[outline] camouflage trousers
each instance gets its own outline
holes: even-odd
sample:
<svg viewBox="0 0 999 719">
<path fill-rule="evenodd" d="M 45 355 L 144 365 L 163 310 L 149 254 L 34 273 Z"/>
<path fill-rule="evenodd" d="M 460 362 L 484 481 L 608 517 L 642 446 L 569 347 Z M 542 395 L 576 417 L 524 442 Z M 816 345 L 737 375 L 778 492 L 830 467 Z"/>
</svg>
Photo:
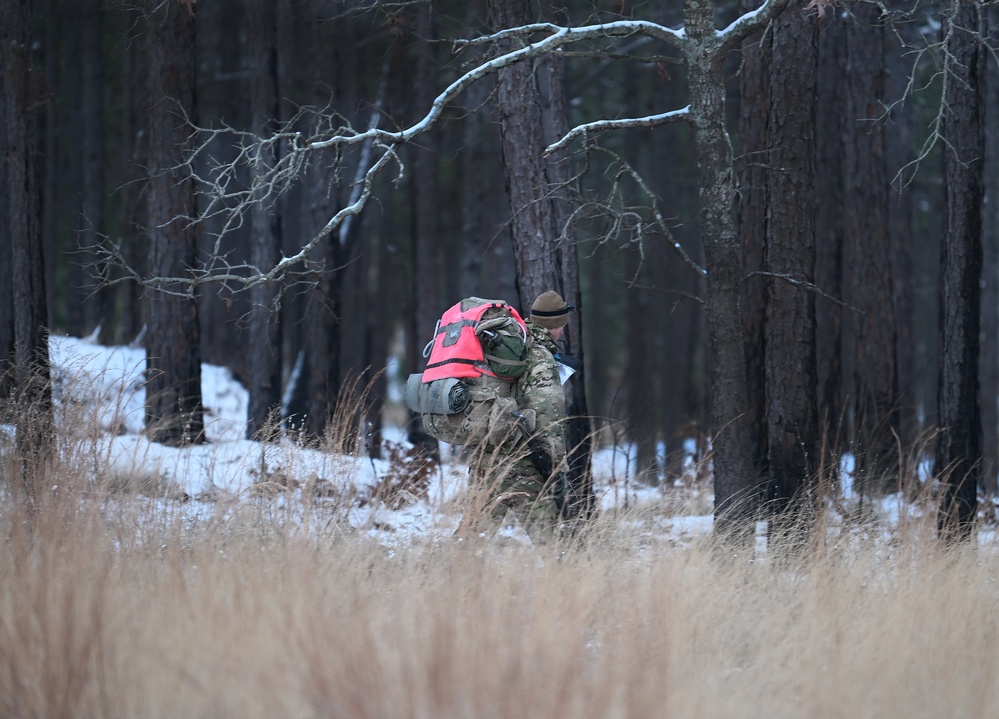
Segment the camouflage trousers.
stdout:
<svg viewBox="0 0 999 719">
<path fill-rule="evenodd" d="M 504 524 L 509 516 L 515 517 L 536 545 L 547 543 L 554 539 L 559 513 L 550 487 L 529 459 L 523 458 L 502 462 L 500 457 L 487 454 L 471 465 L 470 489 L 482 499 L 471 510 L 470 516 L 462 519 L 462 524 L 483 531 L 491 535 Z"/>
</svg>

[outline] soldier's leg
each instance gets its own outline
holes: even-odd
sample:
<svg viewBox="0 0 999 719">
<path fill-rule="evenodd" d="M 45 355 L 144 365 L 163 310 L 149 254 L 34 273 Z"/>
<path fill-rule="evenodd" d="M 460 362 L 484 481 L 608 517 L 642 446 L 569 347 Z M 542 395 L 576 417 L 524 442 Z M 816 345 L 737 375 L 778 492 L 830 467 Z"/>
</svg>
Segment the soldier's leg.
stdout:
<svg viewBox="0 0 999 719">
<path fill-rule="evenodd" d="M 535 545 L 545 544 L 553 540 L 558 514 L 554 500 L 549 489 L 537 470 L 529 460 L 523 459 L 512 464 L 504 475 L 500 485 L 500 501 L 507 508 L 513 512 Z"/>
<path fill-rule="evenodd" d="M 511 495 L 510 487 L 516 484 L 516 480 L 512 480 L 510 473 L 511 462 L 508 456 L 500 452 L 478 451 L 469 459 L 469 488 L 461 522 L 454 535 L 466 537 L 485 535 L 492 536 L 504 523 L 512 505 L 508 500 Z M 513 489 L 512 496 L 516 496 L 519 492 Z"/>
</svg>

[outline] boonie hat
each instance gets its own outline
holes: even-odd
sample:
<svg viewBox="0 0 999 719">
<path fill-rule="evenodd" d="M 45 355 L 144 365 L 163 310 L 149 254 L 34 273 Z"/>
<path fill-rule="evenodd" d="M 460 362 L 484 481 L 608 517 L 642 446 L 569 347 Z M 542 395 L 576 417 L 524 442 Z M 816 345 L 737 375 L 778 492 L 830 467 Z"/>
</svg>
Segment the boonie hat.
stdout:
<svg viewBox="0 0 999 719">
<path fill-rule="evenodd" d="M 548 329 L 555 329 L 563 326 L 568 323 L 568 314 L 574 307 L 566 304 L 565 300 L 556 292 L 549 290 L 540 295 L 533 303 L 530 318 L 533 323 Z"/>
</svg>

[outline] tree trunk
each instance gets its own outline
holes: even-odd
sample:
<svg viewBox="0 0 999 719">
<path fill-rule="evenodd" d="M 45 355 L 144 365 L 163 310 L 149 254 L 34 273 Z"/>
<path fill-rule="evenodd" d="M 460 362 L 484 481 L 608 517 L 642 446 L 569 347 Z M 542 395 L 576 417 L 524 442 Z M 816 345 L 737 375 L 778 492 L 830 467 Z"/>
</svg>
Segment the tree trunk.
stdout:
<svg viewBox="0 0 999 719">
<path fill-rule="evenodd" d="M 741 246 L 736 232 L 735 213 L 735 194 L 731 148 L 725 123 L 725 83 L 721 57 L 711 50 L 708 38 L 714 36 L 714 3 L 706 0 L 688 0 L 686 10 L 686 31 L 693 41 L 687 61 L 691 119 L 695 132 L 700 193 L 700 219 L 707 269 L 707 295 L 705 305 L 710 363 L 711 410 L 716 528 L 723 533 L 746 531 L 754 509 L 752 502 L 755 480 L 747 417 L 747 394 L 741 290 L 742 284 Z"/>
<path fill-rule="evenodd" d="M 918 388 L 922 373 L 918 353 L 912 350 L 922 343 L 916 329 L 916 271 L 913 239 L 916 235 L 912 187 L 906 181 L 908 177 L 894 177 L 909 161 L 915 142 L 916 116 L 902 105 L 893 108 L 884 136 L 887 177 L 890 181 L 888 219 L 895 334 L 895 357 L 898 392 L 898 444 L 908 462 L 918 461 L 923 448 L 921 442 L 921 420 L 918 410 Z M 885 45 L 885 94 L 890 99 L 903 97 L 909 80 L 909 59 L 897 38 L 901 35 L 904 43 L 912 45 L 919 42 L 920 24 L 912 21 L 882 34 Z M 899 476 L 904 487 L 917 488 L 915 476 Z"/>
<path fill-rule="evenodd" d="M 185 171 L 175 169 L 188 142 L 189 129 L 181 116 L 194 117 L 194 4 L 171 0 L 149 5 L 150 41 L 149 90 L 153 103 L 149 119 L 150 169 L 149 202 L 150 270 L 154 277 L 180 277 L 196 264 L 196 236 L 191 221 L 195 215 L 193 181 Z M 147 371 L 146 428 L 151 441 L 177 446 L 204 441 L 203 411 L 201 401 L 201 365 L 199 325 L 196 299 L 183 294 L 186 288 L 163 282 L 156 282 L 147 297 L 148 332 L 146 337 Z"/>
<path fill-rule="evenodd" d="M 249 342 L 253 349 L 249 357 L 249 402 L 246 434 L 247 438 L 274 436 L 273 431 L 277 429 L 277 413 L 281 399 L 281 335 L 279 319 L 280 288 L 273 283 L 252 288 Z M 251 79 L 252 130 L 265 136 L 279 116 L 276 37 L 277 19 L 276 8 L 273 0 L 255 0 L 247 8 Z M 265 272 L 280 260 L 281 236 L 280 216 L 273 201 L 264 202 L 267 193 L 265 188 L 258 191 L 251 217 L 251 263 Z M 273 151 L 268 149 L 265 157 L 260 158 L 262 173 L 271 168 L 278 159 Z"/>
<path fill-rule="evenodd" d="M 6 159 L 7 226 L 12 260 L 6 282 L 10 284 L 13 304 L 15 352 L 14 358 L 15 390 L 17 398 L 16 444 L 20 461 L 18 489 L 33 507 L 39 498 L 44 474 L 39 464 L 49 457 L 54 448 L 51 387 L 49 380 L 48 320 L 40 224 L 39 187 L 35 150 L 36 124 L 34 107 L 38 104 L 31 84 L 30 35 L 31 3 L 27 0 L 8 0 L 0 8 L 0 65 L 3 69 L 3 105 L 5 109 Z"/>
<path fill-rule="evenodd" d="M 537 296 L 550 288 L 562 292 L 562 267 L 554 243 L 560 232 L 551 202 L 545 195 L 548 179 L 543 154 L 546 145 L 542 134 L 543 120 L 538 90 L 532 64 L 523 61 L 504 68 L 498 72 L 496 98 L 500 129 L 515 255 L 518 292 L 517 304 L 526 311 Z M 492 25 L 495 30 L 523 25 L 531 20 L 530 3 L 526 0 L 491 0 Z M 499 50 L 508 51 L 512 46 L 506 42 Z"/>
<path fill-rule="evenodd" d="M 410 186 L 412 204 L 414 296 L 412 319 L 413 353 L 417 354 L 432 337 L 436 321 L 458 298 L 441 299 L 441 244 L 438 199 L 440 188 L 438 168 L 439 133 L 432 131 L 422 136 L 412 163 L 413 180 Z M 414 48 L 418 55 L 412 65 L 415 69 L 415 80 L 413 84 L 415 107 L 422 108 L 428 106 L 436 95 L 437 67 L 433 56 L 434 44 L 426 41 L 433 38 L 434 28 L 431 5 L 418 7 L 415 20 L 415 32 L 420 39 L 415 41 Z M 409 424 L 409 439 L 423 455 L 436 457 L 439 453 L 438 442 L 425 432 L 422 421 L 415 413 L 411 413 Z M 414 366 L 419 366 L 421 357 L 413 356 Z"/>
<path fill-rule="evenodd" d="M 656 366 L 653 345 L 659 337 L 648 330 L 648 319 L 653 311 L 649 289 L 651 274 L 647 254 L 639 244 L 618 250 L 625 254 L 624 265 L 631 284 L 625 286 L 625 337 L 627 362 L 623 382 L 624 395 L 623 424 L 629 446 L 634 448 L 631 474 L 640 482 L 653 486 L 659 483 L 659 468 L 657 447 L 661 426 L 657 387 L 663 368 Z M 620 88 L 624 110 L 628 116 L 640 116 L 652 112 L 643 102 L 648 93 L 642 93 L 638 84 L 639 73 L 629 73 L 624 77 Z M 623 138 L 624 158 L 642 173 L 646 151 L 641 133 L 627 133 Z M 630 205 L 637 205 L 636 190 L 628 188 L 622 191 L 622 200 Z M 637 242 L 645 242 L 648 238 L 640 237 Z"/>
<path fill-rule="evenodd" d="M 872 6 L 857 6 L 854 11 L 855 19 L 848 29 L 848 47 L 847 84 L 849 95 L 846 132 L 846 267 L 848 271 L 848 302 L 859 311 L 850 313 L 854 353 L 854 440 L 858 489 L 865 495 L 879 496 L 898 487 L 899 460 L 897 441 L 899 429 L 899 394 L 896 361 L 896 316 L 892 281 L 893 273 L 889 224 L 890 190 L 882 116 L 885 97 L 884 81 L 885 73 L 883 29 L 878 23 L 880 10 Z"/>
<path fill-rule="evenodd" d="M 305 337 L 308 390 L 307 396 L 308 408 L 304 422 L 304 429 L 314 437 L 322 436 L 332 418 L 340 388 L 340 278 L 338 274 L 345 256 L 335 235 L 323 239 L 315 254 L 316 284 L 308 294 L 305 323 Z M 307 236 L 313 236 L 327 221 L 338 201 L 337 193 L 330 190 L 326 169 L 330 159 L 319 156 L 309 169 L 309 181 L 304 200 L 311 222 L 304 223 Z M 325 68 L 339 68 L 339 48 L 342 31 L 325 16 L 331 10 L 323 0 L 312 0 L 308 5 L 310 12 L 312 53 L 317 63 Z M 342 100 L 340 88 L 317 82 L 314 86 L 312 101 L 319 107 Z"/>
<path fill-rule="evenodd" d="M 748 407 L 747 412 L 754 465 L 758 478 L 767 476 L 766 371 L 766 347 L 764 339 L 766 293 L 767 281 L 758 272 L 763 271 L 767 232 L 767 193 L 768 159 L 766 154 L 771 54 L 770 32 L 757 35 L 744 42 L 742 47 L 740 132 L 741 142 L 741 166 L 739 204 L 739 233 L 743 246 L 743 260 L 747 277 L 743 286 Z M 742 0 L 742 11 L 751 11 L 759 5 L 755 0 Z"/>
<path fill-rule="evenodd" d="M 114 163 L 123 186 L 120 202 L 121 214 L 122 251 L 124 258 L 141 277 L 148 274 L 148 257 L 145 251 L 145 239 L 140 229 L 148 226 L 147 216 L 148 205 L 141 185 L 144 169 L 148 164 L 148 136 L 146 123 L 148 103 L 148 33 L 137 33 L 124 54 L 122 72 L 123 91 L 120 142 L 113 143 Z M 118 318 L 110 335 L 105 335 L 111 343 L 130 344 L 140 335 L 145 324 L 144 307 L 140 286 L 133 282 L 121 282 L 113 287 L 112 295 Z M 116 21 L 116 31 L 123 35 L 140 22 L 142 8 L 131 7 L 122 10 Z"/>
<path fill-rule="evenodd" d="M 942 349 L 939 408 L 940 427 L 935 470 L 943 485 L 938 524 L 941 537 L 951 540 L 971 538 L 977 511 L 977 491 L 981 476 L 982 437 L 978 401 L 978 379 L 983 180 L 982 161 L 984 146 L 983 104 L 985 53 L 974 33 L 981 27 L 978 3 L 953 0 L 948 5 L 944 27 L 948 57 L 946 69 L 949 74 L 945 96 L 945 184 L 947 223 L 942 251 L 941 326 Z"/>
<path fill-rule="evenodd" d="M 100 0 L 81 4 L 82 36 L 82 94 L 81 121 L 82 181 L 81 192 L 82 226 L 79 241 L 83 255 L 83 334 L 89 335 L 100 328 L 103 335 L 108 317 L 106 310 L 108 289 L 100 284 L 94 273 L 103 274 L 103 268 L 98 265 L 99 260 L 93 250 L 100 242 L 105 233 L 105 165 L 103 133 L 104 91 L 103 22 L 105 11 Z"/>
<path fill-rule="evenodd" d="M 656 338 L 653 360 L 660 376 L 654 388 L 662 425 L 659 436 L 665 440 L 667 481 L 681 477 L 687 472 L 686 462 L 689 457 L 688 440 L 696 440 L 697 477 L 707 476 L 706 411 L 708 401 L 708 382 L 702 371 L 705 353 L 703 305 L 694 299 L 705 295 L 703 278 L 679 258 L 667 240 L 656 251 L 647 255 L 646 260 L 659 286 L 666 289 L 667 295 L 650 302 L 655 311 L 669 313 L 664 325 L 650 332 L 648 317 L 644 318 L 646 332 Z M 646 151 L 652 164 L 651 175 L 659 198 L 668 198 L 676 217 L 671 229 L 673 236 L 701 267 L 704 263 L 702 244 L 696 219 L 698 205 L 696 179 L 691 172 L 677 172 L 677 166 L 693 167 L 696 160 L 691 141 L 691 129 L 684 124 L 653 129 Z M 685 87 L 667 77 L 660 76 L 645 112 L 651 114 L 664 107 L 681 107 L 685 101 Z M 680 20 L 681 7 L 661 10 L 660 21 L 674 27 Z"/>
<path fill-rule="evenodd" d="M 999 492 L 997 477 L 999 470 L 999 132 L 985 133 L 984 161 L 983 244 L 985 280 L 983 289 L 981 374 L 982 378 L 981 397 L 983 436 L 983 483 L 988 496 L 996 496 Z M 985 114 L 984 127 L 999 127 L 999 62 L 986 62 L 985 76 L 982 80 L 985 102 L 983 110 Z M 999 5 L 986 9 L 983 23 L 992 47 L 999 46 Z"/>
<path fill-rule="evenodd" d="M 815 231 L 816 259 L 815 282 L 824 295 L 816 298 L 816 343 L 819 421 L 828 455 L 822 460 L 831 468 L 839 466 L 839 458 L 846 447 L 843 422 L 844 393 L 843 388 L 843 316 L 845 311 L 841 302 L 843 295 L 843 209 L 845 205 L 843 167 L 845 64 L 846 66 L 844 22 L 833 16 L 822 25 L 819 35 L 819 65 L 830 79 L 818 83 L 816 100 L 818 104 L 816 116 L 816 208 Z M 825 476 L 836 482 L 836 472 L 830 472 Z"/>
<path fill-rule="evenodd" d="M 573 229 L 569 227 L 570 205 L 569 190 L 570 170 L 568 152 L 554 153 L 548 160 L 546 168 L 549 183 L 546 191 L 550 197 L 557 233 L 551 238 L 560 263 L 561 292 L 566 301 L 577 309 L 571 314 L 563 343 L 568 354 L 584 359 L 583 306 L 578 255 Z M 568 503 L 566 507 L 567 516 L 589 518 L 596 507 L 590 463 L 593 443 L 593 430 L 586 390 L 586 367 L 582 366 L 566 388 L 566 406 L 568 421 L 566 436 L 567 452 Z M 548 144 L 557 141 L 568 131 L 568 110 L 566 92 L 566 70 L 564 61 L 559 57 L 548 57 L 539 66 L 537 75 L 544 133 L 543 140 Z M 564 22 L 564 18 L 556 17 L 556 5 L 547 0 L 541 4 L 543 18 Z"/>
<path fill-rule="evenodd" d="M 66 283 L 57 282 L 57 264 L 65 249 L 62 242 L 63 230 L 67 224 L 63 213 L 67 207 L 67 185 L 75 189 L 82 181 L 78 176 L 73 180 L 71 169 L 61 164 L 66 157 L 62 141 L 78 132 L 78 123 L 61 133 L 55 118 L 72 114 L 68 108 L 76 104 L 60 102 L 64 94 L 77 89 L 79 83 L 66 83 L 63 77 L 65 73 L 60 61 L 61 32 L 64 25 L 76 25 L 72 19 L 67 22 L 69 13 L 60 13 L 56 0 L 44 0 L 42 6 L 45 17 L 43 43 L 48 50 L 44 55 L 44 95 L 45 111 L 39 116 L 40 184 L 41 226 L 47 295 L 49 327 L 57 327 L 60 321 L 60 308 L 71 307 L 73 312 L 79 309 L 79 302 L 59 302 L 60 295 L 68 295 Z M 71 52 L 78 36 L 72 35 L 67 43 Z M 74 64 L 71 73 L 79 64 Z M 61 92 L 68 85 L 66 93 Z"/>
<path fill-rule="evenodd" d="M 648 298 L 648 291 L 639 285 L 627 288 L 626 303 L 626 339 L 628 360 L 623 384 L 626 395 L 624 426 L 629 444 L 635 447 L 632 474 L 641 482 L 655 486 L 658 482 L 657 441 L 659 428 L 656 383 L 659 373 L 653 369 L 653 354 L 651 344 L 655 337 L 648 329 L 648 319 L 653 311 Z M 637 248 L 626 248 L 628 276 L 636 278 L 644 276 L 640 264 L 642 260 Z"/>
<path fill-rule="evenodd" d="M 516 264 L 519 306 L 526 312 L 537 296 L 550 288 L 559 292 L 577 311 L 571 314 L 565 342 L 569 352 L 582 356 L 582 332 L 578 261 L 574 243 L 561 235 L 569 213 L 551 193 L 558 185 L 559 173 L 568 173 L 565 168 L 543 159 L 547 136 L 552 138 L 566 127 L 563 69 L 559 62 L 548 60 L 536 73 L 531 63 L 516 63 L 498 71 L 496 96 Z M 591 434 L 586 403 L 584 377 L 581 373 L 566 386 L 566 409 L 570 419 L 566 434 L 569 494 L 566 512 L 571 517 L 588 516 L 593 506 L 592 479 L 589 473 Z M 523 25 L 532 19 L 528 0 L 493 0 L 490 5 L 493 27 L 497 29 Z"/>
<path fill-rule="evenodd" d="M 817 25 L 799 13 L 789 12 L 774 21 L 771 37 L 772 56 L 767 152 L 768 181 L 766 251 L 767 286 L 765 332 L 766 358 L 766 413 L 769 480 L 767 497 L 772 514 L 770 537 L 803 528 L 800 523 L 810 521 L 819 450 L 815 332 L 815 293 L 788 280 L 814 284 L 815 259 L 815 99 L 817 87 Z"/>
<path fill-rule="evenodd" d="M 12 281 L 5 275 L 5 281 L 0 282 L 0 401 L 6 400 L 10 395 L 14 385 L 15 338 Z M 0 134 L 0 189 L 0 217 L 12 217 L 8 211 L 11 184 L 9 179 L 8 160 L 8 130 Z M 10 231 L 11 223 L 0 223 L 0 256 L 13 257 L 13 236 Z M 6 129 L 8 127 L 7 108 L 7 74 L 2 77 L 4 84 L 0 93 L 0 121 Z M 0 49 L 0 54 L 6 57 L 7 39 L 6 35 L 0 35 L 4 44 Z M 13 68 L 9 62 L 5 62 L 3 68 Z M 5 28 L 13 27 L 5 19 Z"/>
<path fill-rule="evenodd" d="M 490 167 L 485 161 L 487 154 L 486 132 L 490 129 L 484 108 L 488 98 L 488 90 L 485 79 L 472 85 L 465 93 L 467 113 L 464 119 L 464 147 L 461 155 L 462 183 L 462 252 L 460 282 L 460 293 L 462 297 L 473 296 L 483 296 L 483 270 L 491 239 L 485 221 L 489 190 L 486 179 Z M 470 15 L 476 3 L 468 3 L 468 10 Z"/>
</svg>

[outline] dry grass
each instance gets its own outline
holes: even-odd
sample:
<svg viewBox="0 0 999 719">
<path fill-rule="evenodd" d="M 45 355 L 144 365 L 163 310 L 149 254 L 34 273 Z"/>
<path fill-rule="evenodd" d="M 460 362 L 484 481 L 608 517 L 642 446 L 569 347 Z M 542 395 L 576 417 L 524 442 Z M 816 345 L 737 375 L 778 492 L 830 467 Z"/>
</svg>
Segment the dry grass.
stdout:
<svg viewBox="0 0 999 719">
<path fill-rule="evenodd" d="M 795 562 L 745 558 L 706 543 L 685 550 L 650 549 L 616 525 L 602 525 L 577 546 L 534 549 L 450 541 L 389 550 L 346 530 L 307 534 L 265 524 L 251 506 L 209 520 L 194 520 L 175 505 L 131 501 L 112 513 L 104 504 L 54 497 L 33 525 L 8 505 L 1 518 L 0 715 L 7 717 L 609 717 L 994 716 L 999 708 L 996 577 L 999 563 L 991 551 L 943 550 L 928 542 L 825 548 Z"/>
<path fill-rule="evenodd" d="M 96 463 L 65 452 L 40 475 L 48 491 L 30 516 L 10 495 L 16 462 L 7 448 L 0 456 L 0 717 L 93 718 L 422 718 L 431 719 L 669 717 L 987 717 L 999 714 L 998 554 L 993 547 L 944 549 L 933 540 L 933 530 L 913 519 L 885 542 L 880 529 L 859 524 L 836 528 L 838 538 L 795 558 L 751 556 L 703 539 L 678 548 L 655 539 L 656 518 L 640 513 L 601 518 L 573 544 L 533 548 L 474 539 L 426 540 L 388 549 L 350 527 L 342 510 L 320 523 L 282 522 L 267 499 L 203 505 L 118 493 L 115 477 L 94 477 Z"/>
</svg>

